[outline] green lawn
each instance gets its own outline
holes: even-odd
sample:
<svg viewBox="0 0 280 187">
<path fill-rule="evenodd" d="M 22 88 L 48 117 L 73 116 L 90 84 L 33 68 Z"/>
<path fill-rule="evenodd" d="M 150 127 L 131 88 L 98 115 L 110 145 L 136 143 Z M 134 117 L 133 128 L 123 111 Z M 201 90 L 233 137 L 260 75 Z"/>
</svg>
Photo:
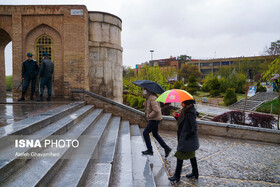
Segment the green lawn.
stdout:
<svg viewBox="0 0 280 187">
<path fill-rule="evenodd" d="M 8 91 L 12 91 L 12 75 L 10 76 L 6 76 L 6 90 Z"/>
<path fill-rule="evenodd" d="M 271 109 L 273 114 L 278 114 L 277 109 L 278 111 L 278 98 L 272 101 L 268 102 L 267 102 L 260 106 L 256 111 L 266 113 L 271 113 Z"/>
<path fill-rule="evenodd" d="M 223 102 L 223 98 L 225 95 L 225 93 L 220 93 L 220 95 L 216 97 L 210 97 L 210 93 L 208 92 L 197 91 L 195 95 L 194 94 L 195 99 L 199 102 L 201 102 L 203 97 L 207 97 L 209 99 L 215 99 L 219 100 L 219 105 L 224 106 L 226 105 Z M 241 99 L 245 98 L 245 94 L 236 94 L 237 96 L 237 100 L 241 100 Z"/>
</svg>

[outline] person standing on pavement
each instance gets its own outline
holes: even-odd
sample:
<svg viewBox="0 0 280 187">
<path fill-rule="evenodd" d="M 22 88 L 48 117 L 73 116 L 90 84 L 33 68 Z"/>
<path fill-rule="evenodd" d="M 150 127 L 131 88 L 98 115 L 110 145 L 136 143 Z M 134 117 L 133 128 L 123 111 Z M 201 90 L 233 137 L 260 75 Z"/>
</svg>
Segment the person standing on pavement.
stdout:
<svg viewBox="0 0 280 187">
<path fill-rule="evenodd" d="M 199 175 L 198 171 L 197 162 L 195 154 L 195 152 L 199 147 L 199 142 L 197 129 L 197 124 L 196 120 L 197 114 L 196 110 L 194 106 L 195 102 L 194 100 L 186 100 L 181 103 L 182 109 L 180 114 L 178 115 L 176 111 L 174 113 L 174 117 L 176 118 L 177 122 L 178 129 L 177 132 L 177 138 L 178 142 L 177 151 L 174 156 L 177 158 L 177 163 L 175 172 L 174 176 L 168 178 L 170 181 L 175 182 L 179 182 L 180 180 L 181 172 L 183 164 L 183 160 L 188 160 L 189 158 L 192 166 L 192 173 L 185 176 L 188 178 L 194 177 L 197 179 Z"/>
<path fill-rule="evenodd" d="M 43 101 L 43 99 L 44 87 L 47 86 L 48 92 L 48 96 L 47 101 L 49 101 L 51 100 L 52 88 L 52 78 L 54 70 L 54 66 L 53 62 L 49 59 L 49 55 L 46 51 L 45 53 L 44 51 L 42 59 L 43 57 L 43 59 L 40 66 L 39 76 L 40 78 L 40 83 L 39 87 L 40 97 L 37 101 Z"/>
<path fill-rule="evenodd" d="M 164 149 L 165 151 L 165 157 L 169 157 L 168 156 L 172 149 L 167 145 L 158 133 L 158 127 L 160 123 L 160 120 L 162 120 L 162 116 L 160 106 L 158 102 L 156 101 L 157 97 L 156 94 L 146 89 L 143 90 L 145 97 L 146 95 L 146 101 L 144 102 L 145 110 L 145 118 L 148 123 L 146 127 L 143 132 L 144 139 L 146 144 L 147 150 L 142 152 L 143 155 L 153 155 L 153 150 L 149 134 L 151 132 L 154 137 Z"/>
<path fill-rule="evenodd" d="M 27 91 L 28 87 L 31 81 L 31 91 L 30 100 L 34 100 L 33 96 L 34 96 L 35 91 L 36 81 L 38 73 L 39 68 L 37 63 L 36 61 L 32 59 L 33 54 L 30 52 L 26 54 L 28 59 L 22 63 L 22 81 L 24 81 L 24 83 L 22 89 L 22 95 L 20 99 L 17 100 L 20 101 L 24 101 L 25 99 L 25 95 Z"/>
</svg>

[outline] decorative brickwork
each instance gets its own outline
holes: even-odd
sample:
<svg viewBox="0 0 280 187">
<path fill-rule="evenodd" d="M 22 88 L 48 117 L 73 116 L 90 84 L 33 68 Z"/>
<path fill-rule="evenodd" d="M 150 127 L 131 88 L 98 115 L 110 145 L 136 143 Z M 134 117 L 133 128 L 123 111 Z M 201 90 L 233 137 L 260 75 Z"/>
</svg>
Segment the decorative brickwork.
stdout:
<svg viewBox="0 0 280 187">
<path fill-rule="evenodd" d="M 121 38 L 121 20 L 117 17 L 108 13 L 94 12 L 88 12 L 86 7 L 82 5 L 44 5 L 12 6 L 0 5 L 0 55 L 1 53 L 0 62 L 1 67 L 5 67 L 4 58 L 4 48 L 11 40 L 13 44 L 13 96 L 18 97 L 22 90 L 15 90 L 21 81 L 21 64 L 26 58 L 27 51 L 34 54 L 34 60 L 38 57 L 38 48 L 37 41 L 43 34 L 52 39 L 51 57 L 55 66 L 53 84 L 53 93 L 55 97 L 62 97 L 67 98 L 71 97 L 71 89 L 85 89 L 97 93 L 114 100 L 118 101 L 122 101 L 122 50 L 120 36 Z M 0 98 L 6 97 L 4 91 L 5 89 L 5 68 L 1 68 L 0 73 Z"/>
</svg>

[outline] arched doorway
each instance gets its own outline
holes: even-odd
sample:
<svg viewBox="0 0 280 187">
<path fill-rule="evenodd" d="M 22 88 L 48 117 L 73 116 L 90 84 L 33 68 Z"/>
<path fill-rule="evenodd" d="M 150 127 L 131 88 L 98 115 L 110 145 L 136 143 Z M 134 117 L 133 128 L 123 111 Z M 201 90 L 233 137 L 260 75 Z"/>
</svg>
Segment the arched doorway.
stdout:
<svg viewBox="0 0 280 187">
<path fill-rule="evenodd" d="M 4 30 L 0 28 L 0 68 L 0 101 L 5 102 L 6 100 L 6 80 L 5 63 L 5 48 L 7 45 L 11 40 L 11 38 L 9 34 Z"/>
<path fill-rule="evenodd" d="M 63 97 L 64 91 L 64 80 L 63 57 L 63 53 L 62 38 L 59 32 L 53 28 L 47 25 L 43 24 L 41 24 L 30 30 L 26 35 L 25 39 L 25 43 L 24 54 L 28 52 L 32 52 L 34 55 L 35 60 L 36 60 L 40 66 L 40 64 L 42 60 L 42 56 L 44 52 L 48 52 L 50 56 L 50 58 L 54 64 L 53 85 L 53 96 L 58 97 Z"/>
</svg>

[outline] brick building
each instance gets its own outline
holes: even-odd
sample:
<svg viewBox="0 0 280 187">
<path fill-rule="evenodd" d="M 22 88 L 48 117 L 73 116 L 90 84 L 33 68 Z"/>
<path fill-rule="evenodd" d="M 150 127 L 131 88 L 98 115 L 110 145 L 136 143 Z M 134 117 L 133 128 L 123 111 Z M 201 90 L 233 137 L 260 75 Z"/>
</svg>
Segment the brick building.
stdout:
<svg viewBox="0 0 280 187">
<path fill-rule="evenodd" d="M 246 61 L 255 62 L 253 61 L 258 61 L 262 63 L 267 62 L 271 62 L 275 59 L 274 58 L 273 56 L 255 56 L 251 57 L 245 57 L 227 58 L 221 58 L 205 60 L 193 60 L 188 62 L 188 64 L 195 65 L 199 67 L 199 69 L 203 75 L 203 77 L 210 73 L 214 73 L 218 71 L 221 66 L 228 66 L 234 63 L 241 63 Z"/>
<path fill-rule="evenodd" d="M 199 67 L 199 69 L 203 75 L 201 76 L 204 77 L 210 73 L 214 73 L 218 71 L 220 67 L 224 66 L 228 66 L 234 63 L 238 63 L 248 61 L 252 62 L 254 61 L 258 61 L 262 63 L 267 62 L 271 62 L 273 61 L 275 57 L 273 56 L 255 56 L 251 57 L 244 57 L 226 58 L 222 58 L 203 60 L 205 59 L 191 59 L 188 61 L 186 61 L 186 64 L 195 65 Z M 147 65 L 152 66 L 157 65 L 162 68 L 167 67 L 172 67 L 177 70 L 179 70 L 183 64 L 181 60 L 175 57 L 171 57 L 169 58 L 150 61 L 146 63 L 136 65 L 136 69 L 134 69 L 135 73 L 138 74 L 145 65 Z"/>
<path fill-rule="evenodd" d="M 145 63 L 139 64 L 136 65 L 136 69 L 134 69 L 135 74 L 139 74 L 140 73 L 142 68 L 146 65 L 151 66 L 159 66 L 159 67 L 164 69 L 165 68 L 170 67 L 176 69 L 174 70 L 178 70 L 180 66 L 179 63 L 179 61 L 175 58 L 177 57 L 175 57 L 170 56 L 172 57 L 164 59 L 152 60 L 150 61 Z"/>
<path fill-rule="evenodd" d="M 100 12 L 92 12 L 87 10 L 86 6 L 80 5 L 39 5 L 17 6 L 0 5 L 0 94 L 0 98 L 6 97 L 5 90 L 5 68 L 4 48 L 12 40 L 13 62 L 13 94 L 16 98 L 21 91 L 15 89 L 21 83 L 21 64 L 26 58 L 27 52 L 32 52 L 36 61 L 40 63 L 43 52 L 48 52 L 55 66 L 53 81 L 54 96 L 68 98 L 72 96 L 71 89 L 85 89 L 117 101 L 122 101 L 122 55 L 121 38 L 122 22 L 120 18 L 111 14 Z"/>
</svg>

